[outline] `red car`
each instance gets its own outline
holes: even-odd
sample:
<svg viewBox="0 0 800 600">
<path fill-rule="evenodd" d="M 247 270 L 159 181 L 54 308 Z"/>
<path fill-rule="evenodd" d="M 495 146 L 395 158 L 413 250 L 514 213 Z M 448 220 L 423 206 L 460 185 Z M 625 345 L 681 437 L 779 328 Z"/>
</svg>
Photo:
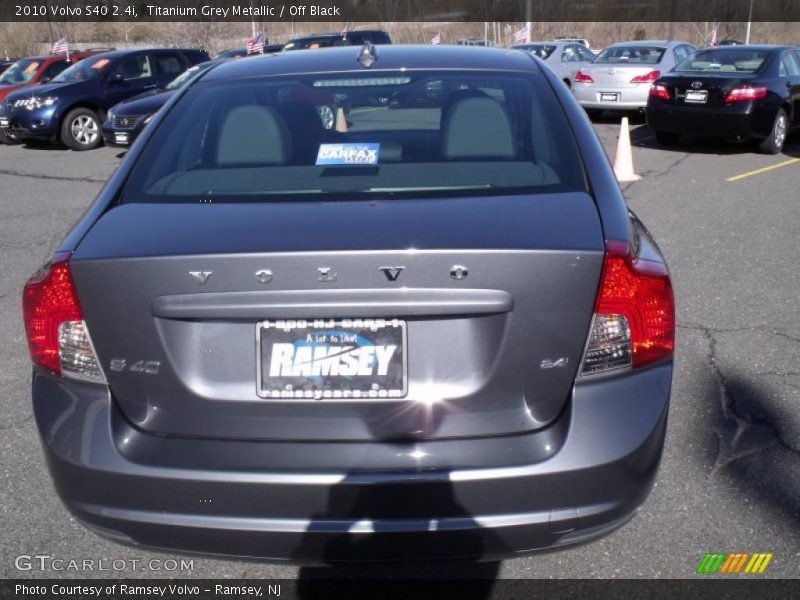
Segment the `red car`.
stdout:
<svg viewBox="0 0 800 600">
<path fill-rule="evenodd" d="M 90 50 L 69 52 L 69 62 L 66 55 L 62 54 L 23 58 L 18 60 L 2 72 L 0 76 L 0 104 L 8 94 L 20 88 L 48 82 L 64 70 L 76 62 L 95 54 L 110 50 L 106 48 L 99 48 Z M 9 138 L 7 134 L 0 132 L 0 143 L 16 143 L 15 138 Z"/>
</svg>

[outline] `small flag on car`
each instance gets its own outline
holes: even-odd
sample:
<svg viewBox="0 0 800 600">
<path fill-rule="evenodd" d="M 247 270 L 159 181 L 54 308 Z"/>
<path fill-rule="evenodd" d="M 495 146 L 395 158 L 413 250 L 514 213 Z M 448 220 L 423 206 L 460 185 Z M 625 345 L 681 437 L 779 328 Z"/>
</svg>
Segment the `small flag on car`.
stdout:
<svg viewBox="0 0 800 600">
<path fill-rule="evenodd" d="M 442 36 L 441 32 L 437 32 L 435 36 L 432 38 L 430 43 L 433 45 L 437 45 L 441 44 L 442 40 Z"/>
<path fill-rule="evenodd" d="M 716 46 L 717 44 L 718 23 L 715 20 L 712 26 L 711 40 L 710 43 L 711 46 Z"/>
<path fill-rule="evenodd" d="M 265 45 L 265 35 L 262 31 L 254 37 L 250 38 L 246 41 L 246 52 L 248 55 L 253 54 L 263 54 L 264 49 Z"/>
<path fill-rule="evenodd" d="M 56 41 L 53 45 L 51 50 L 51 54 L 68 53 L 68 44 L 67 37 L 65 36 Z"/>
<path fill-rule="evenodd" d="M 514 33 L 513 38 L 515 42 L 527 42 L 529 39 L 529 34 L 530 24 L 526 23 L 525 25 Z"/>
<path fill-rule="evenodd" d="M 341 37 L 345 38 L 347 36 L 348 30 L 348 24 L 346 23 L 343 28 L 340 34 L 341 36 Z"/>
</svg>

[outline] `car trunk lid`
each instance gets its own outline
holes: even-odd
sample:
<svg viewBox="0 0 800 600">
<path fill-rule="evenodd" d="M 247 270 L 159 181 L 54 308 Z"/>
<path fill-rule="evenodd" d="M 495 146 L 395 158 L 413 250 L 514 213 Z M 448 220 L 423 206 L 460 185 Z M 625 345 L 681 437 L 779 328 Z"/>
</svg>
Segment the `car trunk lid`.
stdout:
<svg viewBox="0 0 800 600">
<path fill-rule="evenodd" d="M 93 226 L 73 255 L 71 266 L 85 318 L 114 399 L 128 419 L 144 430 L 165 434 L 247 439 L 344 440 L 459 437 L 523 432 L 546 426 L 558 415 L 570 395 L 591 319 L 603 259 L 603 236 L 593 199 L 583 192 L 530 196 L 341 202 L 252 203 L 220 205 L 184 204 L 127 204 L 111 209 Z M 341 319 L 382 319 L 403 324 L 404 331 L 386 339 L 403 358 L 405 397 L 284 398 L 267 395 L 259 371 L 270 366 L 257 358 L 271 343 L 288 343 L 277 321 L 319 320 L 321 327 L 302 332 L 312 334 L 343 327 Z M 266 345 L 256 342 L 260 323 L 271 322 L 275 338 Z"/>
</svg>

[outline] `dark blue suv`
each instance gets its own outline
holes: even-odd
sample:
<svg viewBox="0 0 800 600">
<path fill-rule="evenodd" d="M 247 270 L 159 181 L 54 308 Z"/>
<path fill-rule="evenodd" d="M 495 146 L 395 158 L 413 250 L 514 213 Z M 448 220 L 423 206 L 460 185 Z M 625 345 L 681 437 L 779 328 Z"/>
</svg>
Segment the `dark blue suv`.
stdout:
<svg viewBox="0 0 800 600">
<path fill-rule="evenodd" d="M 101 125 L 108 109 L 119 102 L 148 90 L 163 87 L 178 75 L 193 65 L 210 59 L 205 51 L 182 49 L 140 49 L 142 50 L 108 52 L 96 55 L 77 63 L 57 76 L 49 84 L 21 90 L 8 96 L 1 111 L 0 127 L 22 140 L 41 139 L 61 142 L 74 150 L 87 150 L 97 147 L 102 142 Z"/>
</svg>

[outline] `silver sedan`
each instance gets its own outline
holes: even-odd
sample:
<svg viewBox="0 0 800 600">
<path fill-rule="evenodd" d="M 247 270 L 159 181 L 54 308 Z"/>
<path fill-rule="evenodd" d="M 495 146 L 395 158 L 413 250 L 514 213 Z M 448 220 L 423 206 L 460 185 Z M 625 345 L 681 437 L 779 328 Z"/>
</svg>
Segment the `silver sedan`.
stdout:
<svg viewBox="0 0 800 600">
<path fill-rule="evenodd" d="M 512 46 L 512 48 L 526 51 L 543 60 L 546 64 L 571 89 L 576 71 L 586 67 L 596 56 L 582 44 L 572 41 L 549 41 L 547 42 L 534 42 Z"/>
<path fill-rule="evenodd" d="M 620 43 L 609 46 L 599 53 L 592 63 L 580 69 L 575 75 L 572 88 L 574 96 L 590 115 L 604 110 L 627 111 L 644 109 L 647 103 L 650 86 L 653 82 L 695 51 L 695 47 L 687 43 L 678 41 L 637 41 Z"/>
</svg>

